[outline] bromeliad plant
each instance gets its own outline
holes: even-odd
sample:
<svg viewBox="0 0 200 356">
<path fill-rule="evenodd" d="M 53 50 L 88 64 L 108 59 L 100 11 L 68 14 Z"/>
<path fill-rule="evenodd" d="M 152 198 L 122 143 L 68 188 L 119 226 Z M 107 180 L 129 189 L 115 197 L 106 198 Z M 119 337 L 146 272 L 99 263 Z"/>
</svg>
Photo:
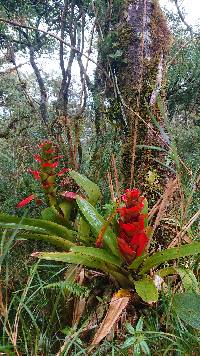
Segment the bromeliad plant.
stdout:
<svg viewBox="0 0 200 356">
<path fill-rule="evenodd" d="M 105 220 L 95 207 L 101 194 L 97 185 L 84 176 L 72 170 L 65 168 L 58 170 L 60 156 L 56 152 L 56 148 L 50 141 L 46 141 L 40 145 L 41 154 L 34 156 L 40 166 L 39 170 L 29 170 L 40 183 L 49 206 L 43 210 L 39 219 L 23 217 L 24 218 L 0 214 L 0 227 L 8 229 L 8 237 L 10 230 L 17 229 L 17 238 L 40 240 L 48 242 L 58 248 L 62 252 L 43 252 L 33 254 L 41 259 L 66 262 L 100 270 L 113 277 L 120 287 L 124 289 L 135 290 L 145 302 L 156 302 L 158 298 L 158 291 L 154 281 L 155 275 L 162 277 L 174 273 L 187 276 L 189 271 L 181 269 L 169 267 L 159 270 L 159 266 L 171 260 L 200 253 L 200 243 L 196 242 L 154 253 L 150 255 L 148 251 L 152 237 L 152 230 L 148 223 L 148 201 L 143 197 L 138 189 L 127 189 L 122 196 L 122 203 L 115 202 L 111 215 Z M 68 178 L 74 181 L 74 186 L 78 188 L 76 192 L 58 190 L 61 185 L 57 180 L 62 176 L 67 174 Z M 42 202 L 32 193 L 31 195 L 20 202 L 17 207 L 20 208 L 34 200 L 37 204 Z M 118 217 L 114 224 L 113 219 Z M 195 280 L 194 274 L 191 280 Z"/>
</svg>

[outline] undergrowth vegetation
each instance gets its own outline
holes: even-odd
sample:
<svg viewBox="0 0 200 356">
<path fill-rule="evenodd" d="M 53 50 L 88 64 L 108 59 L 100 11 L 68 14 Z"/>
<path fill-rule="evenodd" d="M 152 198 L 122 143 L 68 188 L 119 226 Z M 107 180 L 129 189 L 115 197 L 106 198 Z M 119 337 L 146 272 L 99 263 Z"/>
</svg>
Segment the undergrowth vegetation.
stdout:
<svg viewBox="0 0 200 356">
<path fill-rule="evenodd" d="M 199 36 L 185 20 L 178 1 L 174 1 L 179 16 L 162 11 L 158 1 L 108 1 L 100 0 L 35 2 L 31 1 L 0 1 L 0 62 L 3 68 L 0 74 L 0 146 L 0 355 L 66 356 L 70 355 L 119 356 L 161 355 L 168 356 L 198 356 L 200 348 L 200 222 L 200 151 L 199 100 Z M 47 57 L 56 70 L 48 69 Z M 90 66 L 96 67 L 92 75 Z M 25 64 L 27 71 L 21 70 Z"/>
<path fill-rule="evenodd" d="M 29 169 L 29 174 L 33 175 L 43 191 L 38 196 L 39 187 L 17 205 L 17 210 L 22 209 L 29 204 L 40 208 L 35 218 L 27 217 L 28 211 L 19 218 L 1 212 L 0 223 L 2 228 L 1 251 L 1 270 L 3 278 L 1 282 L 1 302 L 2 342 L 1 351 L 10 354 L 33 354 L 86 355 L 91 352 L 96 355 L 115 354 L 129 355 L 131 349 L 134 355 L 147 354 L 156 355 L 174 353 L 178 355 L 189 354 L 192 346 L 194 356 L 198 354 L 200 340 L 199 335 L 199 254 L 198 229 L 197 220 L 200 212 L 195 208 L 196 179 L 186 180 L 177 172 L 177 176 L 170 180 L 159 202 L 148 208 L 148 197 L 143 197 L 138 189 L 127 189 L 123 195 L 116 198 L 104 206 L 97 202 L 100 196 L 100 191 L 97 185 L 81 174 L 64 167 L 58 168 L 63 156 L 58 153 L 58 147 L 49 141 L 44 141 L 39 147 L 40 154 L 33 155 L 40 169 Z M 74 191 L 63 191 L 62 181 L 68 177 L 68 186 Z M 188 184 L 193 184 L 192 192 L 188 190 Z M 39 249 L 46 252 L 34 252 Z"/>
</svg>

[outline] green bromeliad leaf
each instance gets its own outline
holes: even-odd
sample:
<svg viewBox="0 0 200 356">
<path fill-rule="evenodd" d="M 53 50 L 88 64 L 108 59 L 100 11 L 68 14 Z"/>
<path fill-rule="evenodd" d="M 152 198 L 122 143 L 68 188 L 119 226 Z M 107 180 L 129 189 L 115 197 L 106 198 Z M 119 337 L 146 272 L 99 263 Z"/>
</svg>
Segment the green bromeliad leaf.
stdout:
<svg viewBox="0 0 200 356">
<path fill-rule="evenodd" d="M 70 221 L 70 217 L 73 206 L 73 202 L 68 201 L 64 201 L 59 204 L 59 208 L 61 209 L 64 216 L 64 218 L 66 221 Z"/>
<path fill-rule="evenodd" d="M 146 277 L 141 280 L 137 281 L 134 282 L 135 287 L 137 294 L 141 297 L 143 301 L 148 302 L 156 302 L 158 299 L 158 291 L 153 281 L 150 277 Z"/>
<path fill-rule="evenodd" d="M 36 257 L 47 260 L 63 262 L 73 264 L 80 264 L 90 268 L 93 268 L 102 270 L 102 266 L 104 264 L 100 261 L 90 256 L 89 257 L 79 253 L 75 252 L 62 253 L 62 252 L 53 252 L 45 253 L 47 252 L 43 252 L 35 254 Z"/>
<path fill-rule="evenodd" d="M 81 211 L 84 217 L 89 224 L 93 233 L 94 233 L 95 237 L 97 238 L 101 230 L 106 223 L 102 216 L 98 213 L 96 209 L 88 202 L 84 199 L 79 197 L 76 200 L 79 208 Z M 105 244 L 105 247 L 109 248 L 116 257 L 117 255 L 120 259 L 120 254 L 118 249 L 117 240 L 116 236 L 110 227 L 108 227 L 103 235 L 103 240 Z"/>
<path fill-rule="evenodd" d="M 112 275 L 122 288 L 127 288 L 131 287 L 130 282 L 127 276 L 123 274 L 123 271 L 118 267 L 116 258 L 114 256 L 110 257 L 108 253 L 105 253 L 106 251 L 95 249 L 99 251 L 95 255 L 90 248 L 87 255 L 82 252 L 88 248 L 83 247 L 83 249 L 77 250 L 73 246 L 73 251 L 65 253 L 52 252 L 48 253 L 44 252 L 39 253 L 35 253 L 34 256 L 43 259 L 54 261 L 58 261 L 72 264 L 83 265 L 89 268 L 94 268 L 103 271 L 104 273 Z M 80 252 L 77 251 L 82 251 Z"/>
<path fill-rule="evenodd" d="M 138 269 L 140 265 L 141 265 L 144 260 L 146 256 L 145 255 L 141 255 L 141 256 L 136 257 L 134 261 L 128 266 L 129 269 L 133 269 L 134 270 Z"/>
<path fill-rule="evenodd" d="M 62 224 L 64 224 L 64 220 L 62 216 L 58 213 L 57 209 L 53 206 L 49 207 L 48 207 L 42 210 L 41 215 L 43 220 L 54 222 L 58 224 L 64 225 Z"/>
<path fill-rule="evenodd" d="M 69 249 L 74 246 L 74 243 L 63 238 L 58 236 L 45 234 L 33 233 L 29 231 L 30 232 L 19 231 L 17 234 L 16 238 L 19 239 L 33 240 L 38 241 L 42 241 L 46 242 L 63 250 L 67 251 L 71 250 Z"/>
<path fill-rule="evenodd" d="M 121 261 L 115 256 L 111 254 L 106 250 L 93 247 L 75 246 L 74 245 L 71 249 L 72 252 L 76 252 L 88 257 L 90 257 L 101 260 L 106 263 L 112 264 L 118 266 L 118 268 L 121 264 Z"/>
<path fill-rule="evenodd" d="M 155 253 L 151 256 L 146 259 L 139 274 L 142 275 L 149 271 L 151 268 L 156 267 L 161 264 L 168 261 L 175 259 L 181 258 L 183 257 L 196 255 L 200 253 L 200 243 L 197 242 L 186 245 L 183 245 L 179 247 L 169 249 L 159 252 Z"/>
<path fill-rule="evenodd" d="M 75 171 L 71 170 L 70 172 L 69 170 L 69 174 L 81 188 L 83 188 L 86 193 L 88 197 L 88 201 L 93 205 L 97 202 L 101 194 L 98 185 L 88 179 L 88 178 L 81 174 Z"/>
<path fill-rule="evenodd" d="M 16 229 L 17 228 L 23 230 L 35 232 L 45 234 L 49 234 L 49 233 L 54 235 L 59 236 L 70 241 L 74 241 L 76 236 L 74 231 L 70 230 L 64 226 L 58 224 L 53 222 L 40 219 L 28 218 L 23 218 L 8 215 L 0 213 L 0 226 L 4 228 L 12 229 Z"/>
</svg>

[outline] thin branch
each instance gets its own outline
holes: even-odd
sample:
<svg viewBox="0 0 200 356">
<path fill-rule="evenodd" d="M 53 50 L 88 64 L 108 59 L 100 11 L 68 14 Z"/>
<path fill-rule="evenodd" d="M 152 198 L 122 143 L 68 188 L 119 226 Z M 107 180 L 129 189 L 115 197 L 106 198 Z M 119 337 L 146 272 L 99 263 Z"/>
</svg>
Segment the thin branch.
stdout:
<svg viewBox="0 0 200 356">
<path fill-rule="evenodd" d="M 178 3 L 178 0 L 174 0 L 175 5 L 179 16 L 181 20 L 186 27 L 187 30 L 190 34 L 192 39 L 194 36 L 193 30 L 192 28 L 186 21 L 182 13 Z"/>
<path fill-rule="evenodd" d="M 38 68 L 34 58 L 35 52 L 33 46 L 29 46 L 30 62 L 33 69 L 38 82 L 39 87 L 40 91 L 40 109 L 42 120 L 43 120 L 45 125 L 47 125 L 48 118 L 47 115 L 47 95 L 46 90 L 43 79 Z"/>
<path fill-rule="evenodd" d="M 41 32 L 61 42 L 73 50 L 77 53 L 79 52 L 77 48 L 73 46 L 69 43 L 62 39 L 54 33 L 46 31 L 42 29 L 37 29 L 36 27 L 24 25 L 20 24 L 15 21 L 8 20 L 6 19 L 0 18 L 0 22 L 8 23 L 9 24 L 18 27 L 27 29 Z M 95 64 L 105 75 L 110 82 L 110 78 L 108 74 L 105 70 L 105 69 L 100 66 L 97 62 L 87 55 L 83 53 L 82 52 L 82 56 L 89 60 L 91 62 Z"/>
</svg>

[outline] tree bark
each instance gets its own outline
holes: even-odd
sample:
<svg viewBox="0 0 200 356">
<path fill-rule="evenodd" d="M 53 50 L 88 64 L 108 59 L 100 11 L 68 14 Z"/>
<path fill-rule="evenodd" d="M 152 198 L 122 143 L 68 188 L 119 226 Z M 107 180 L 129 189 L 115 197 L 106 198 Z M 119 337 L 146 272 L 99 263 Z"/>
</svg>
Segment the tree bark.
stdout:
<svg viewBox="0 0 200 356">
<path fill-rule="evenodd" d="M 105 80 L 102 74 L 98 73 L 105 85 L 104 96 L 103 100 L 109 102 L 110 108 L 107 112 L 112 114 L 114 109 L 118 116 L 117 121 L 120 128 L 120 136 L 123 142 L 123 147 L 122 164 L 121 169 L 124 176 L 124 185 L 127 187 L 132 186 L 139 180 L 141 187 L 144 183 L 144 189 L 148 190 L 148 180 L 145 181 L 147 175 L 153 173 L 158 179 L 157 187 L 164 185 L 163 177 L 167 173 L 153 160 L 156 158 L 164 159 L 163 154 L 155 158 L 155 151 L 158 156 L 158 151 L 149 150 L 147 151 L 137 149 L 137 145 L 158 146 L 166 148 L 167 143 L 158 130 L 159 125 L 163 129 L 163 118 L 157 103 L 159 95 L 164 98 L 164 91 L 163 87 L 165 80 L 165 59 L 170 46 L 170 33 L 164 16 L 157 0 L 127 0 L 122 3 L 118 11 L 114 8 L 115 17 L 112 16 L 112 22 L 107 30 L 103 32 L 103 40 L 99 40 L 99 48 L 103 48 L 100 53 L 101 59 L 101 63 L 106 63 L 106 69 L 109 73 L 112 84 Z M 152 125 L 151 116 L 153 116 L 158 124 L 158 127 Z M 105 29 L 106 26 L 101 25 L 101 29 Z"/>
</svg>

